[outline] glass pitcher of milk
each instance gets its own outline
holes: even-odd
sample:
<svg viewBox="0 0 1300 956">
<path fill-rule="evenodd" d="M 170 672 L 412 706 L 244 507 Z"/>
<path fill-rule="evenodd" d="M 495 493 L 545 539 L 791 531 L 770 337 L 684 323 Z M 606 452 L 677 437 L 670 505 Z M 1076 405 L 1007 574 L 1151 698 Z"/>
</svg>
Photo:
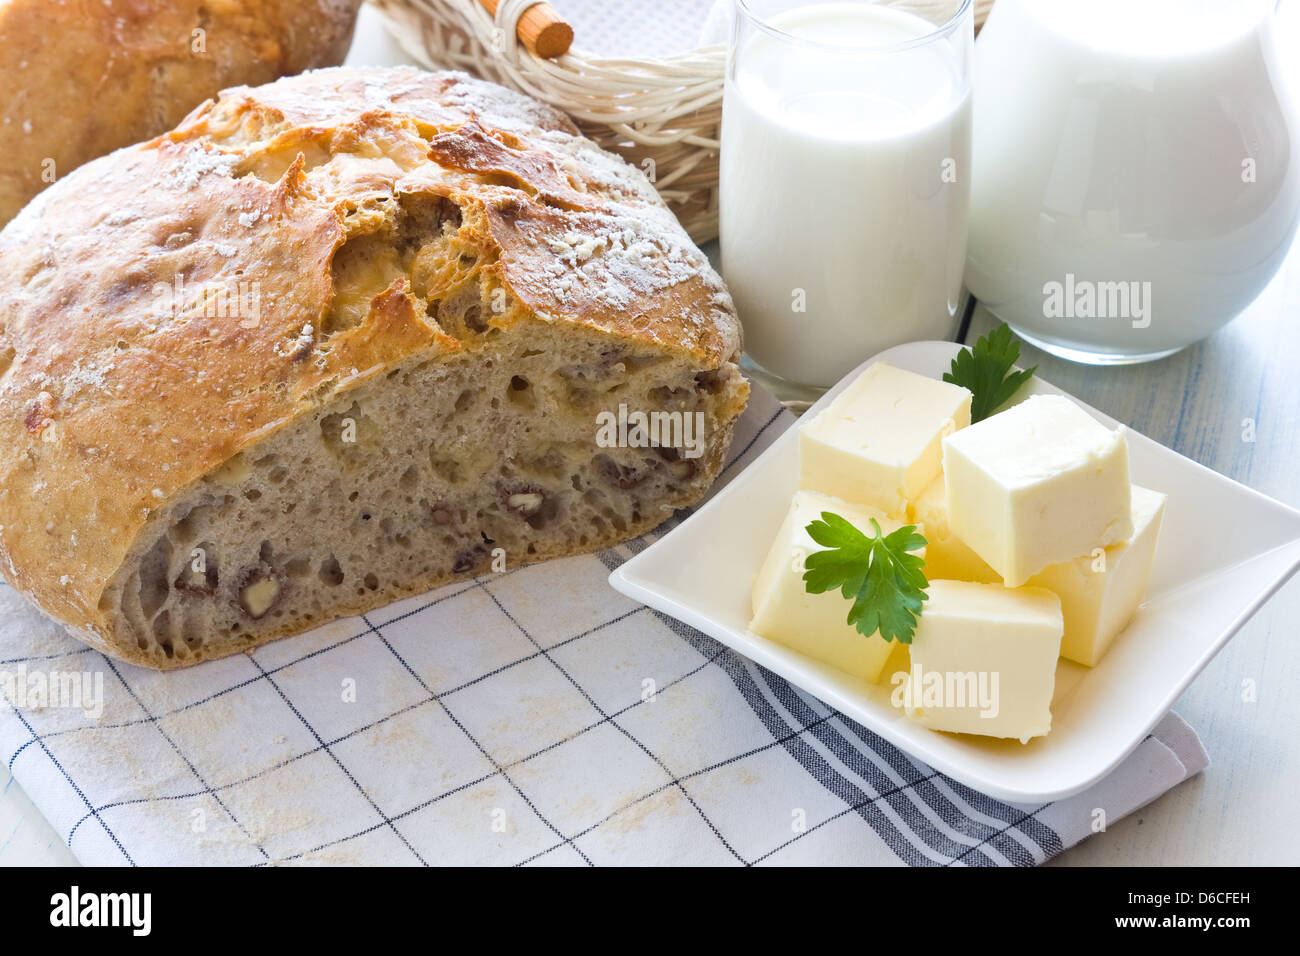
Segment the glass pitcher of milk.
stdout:
<svg viewBox="0 0 1300 956">
<path fill-rule="evenodd" d="M 720 237 L 723 269 L 743 323 L 747 358 L 784 398 L 829 386 L 877 351 L 910 340 L 949 337 L 960 297 L 969 199 L 970 79 L 973 33 L 971 0 L 799 2 L 795 0 L 737 0 L 725 84 L 721 140 Z"/>
<path fill-rule="evenodd" d="M 976 46 L 974 150 L 968 288 L 1027 340 L 1063 357 L 1096 364 L 1132 363 L 1163 357 L 1209 335 L 1242 311 L 1274 276 L 1289 248 L 1300 216 L 1300 125 L 1280 68 L 1272 0 L 998 0 Z"/>
</svg>

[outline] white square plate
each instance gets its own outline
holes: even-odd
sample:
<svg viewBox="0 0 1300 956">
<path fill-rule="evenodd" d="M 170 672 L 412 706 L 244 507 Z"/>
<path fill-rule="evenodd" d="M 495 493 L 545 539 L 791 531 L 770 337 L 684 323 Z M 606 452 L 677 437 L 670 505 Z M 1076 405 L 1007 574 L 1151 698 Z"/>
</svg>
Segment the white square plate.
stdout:
<svg viewBox="0 0 1300 956">
<path fill-rule="evenodd" d="M 1052 733 L 1028 743 L 932 732 L 908 720 L 890 705 L 890 684 L 870 685 L 748 631 L 751 583 L 784 516 L 797 483 L 797 427 L 791 427 L 744 471 L 676 529 L 613 572 L 609 581 L 615 589 L 698 629 L 804 689 L 937 770 L 995 798 L 1022 803 L 1051 801 L 1079 792 L 1105 775 L 1136 747 L 1213 656 L 1300 565 L 1300 512 L 1228 479 L 1133 431 L 1128 432 L 1133 481 L 1169 495 L 1151 584 L 1143 607 L 1097 667 L 1091 669 L 1062 660 L 1058 666 Z M 881 361 L 938 379 L 962 346 L 945 342 L 917 342 L 890 349 L 863 364 Z M 808 414 L 814 414 L 860 373 L 861 367 L 831 390 Z M 1036 377 L 1026 388 L 1032 393 L 1064 394 Z M 1118 423 L 1080 402 L 1081 407 L 1112 428 Z"/>
</svg>

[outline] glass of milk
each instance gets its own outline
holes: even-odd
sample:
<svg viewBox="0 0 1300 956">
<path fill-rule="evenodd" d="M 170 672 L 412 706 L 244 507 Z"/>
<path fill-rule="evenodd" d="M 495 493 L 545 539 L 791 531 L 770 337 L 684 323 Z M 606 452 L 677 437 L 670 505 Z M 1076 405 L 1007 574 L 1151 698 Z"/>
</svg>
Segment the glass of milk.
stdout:
<svg viewBox="0 0 1300 956">
<path fill-rule="evenodd" d="M 1300 125 L 1282 74 L 1272 0 L 998 0 L 975 48 L 974 144 L 968 288 L 1028 341 L 1066 358 L 1094 364 L 1132 363 L 1163 357 L 1213 333 L 1245 308 L 1265 287 L 1287 254 L 1300 216 Z"/>
<path fill-rule="evenodd" d="M 721 138 L 720 237 L 723 269 L 743 323 L 748 367 L 785 397 L 811 397 L 878 351 L 907 341 L 950 337 L 954 327 L 966 253 L 970 173 L 970 93 L 973 34 L 971 0 L 839 0 L 827 3 L 792 0 L 736 0 L 726 77 Z"/>
</svg>

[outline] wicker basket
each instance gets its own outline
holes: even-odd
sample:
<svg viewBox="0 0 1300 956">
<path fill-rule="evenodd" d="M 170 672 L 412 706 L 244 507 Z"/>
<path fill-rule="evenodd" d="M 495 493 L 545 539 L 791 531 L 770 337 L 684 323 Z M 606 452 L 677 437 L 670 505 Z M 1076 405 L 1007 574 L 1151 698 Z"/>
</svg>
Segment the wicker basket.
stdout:
<svg viewBox="0 0 1300 956">
<path fill-rule="evenodd" d="M 517 89 L 566 111 L 589 137 L 646 171 L 692 237 L 701 243 L 717 236 L 718 156 L 725 46 L 711 46 L 659 58 L 600 58 L 581 52 L 582 35 L 577 36 L 573 51 L 554 61 L 534 56 L 517 41 L 515 25 L 529 4 L 524 0 L 501 0 L 495 18 L 476 0 L 370 0 L 384 14 L 391 32 L 411 55 L 429 67 L 458 69 Z M 976 27 L 982 24 L 995 0 L 974 0 Z M 934 0 L 885 0 L 923 13 Z"/>
</svg>

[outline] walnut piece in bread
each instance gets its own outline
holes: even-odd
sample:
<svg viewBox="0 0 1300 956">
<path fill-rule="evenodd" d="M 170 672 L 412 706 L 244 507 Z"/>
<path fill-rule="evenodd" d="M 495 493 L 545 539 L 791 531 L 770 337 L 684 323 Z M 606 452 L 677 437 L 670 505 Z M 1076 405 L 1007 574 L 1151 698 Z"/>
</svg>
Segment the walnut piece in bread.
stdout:
<svg viewBox="0 0 1300 956">
<path fill-rule="evenodd" d="M 0 225 L 12 218 L 34 194 L 90 159 L 169 130 L 198 105 L 227 86 L 264 83 L 308 69 L 341 63 L 349 47 L 360 0 L 5 0 L 0 3 L 0 105 Z"/>
<path fill-rule="evenodd" d="M 648 530 L 701 495 L 718 473 L 749 387 L 739 372 L 740 328 L 724 286 L 641 173 L 583 138 L 563 115 L 513 92 L 457 74 L 341 67 L 225 92 L 164 136 L 93 161 L 42 193 L 0 233 L 0 569 L 12 585 L 90 645 L 130 662 L 166 669 L 230 654 L 489 569 L 496 555 L 508 566 L 603 548 Z M 639 412 L 696 432 L 697 441 L 602 440 L 602 420 Z"/>
</svg>

